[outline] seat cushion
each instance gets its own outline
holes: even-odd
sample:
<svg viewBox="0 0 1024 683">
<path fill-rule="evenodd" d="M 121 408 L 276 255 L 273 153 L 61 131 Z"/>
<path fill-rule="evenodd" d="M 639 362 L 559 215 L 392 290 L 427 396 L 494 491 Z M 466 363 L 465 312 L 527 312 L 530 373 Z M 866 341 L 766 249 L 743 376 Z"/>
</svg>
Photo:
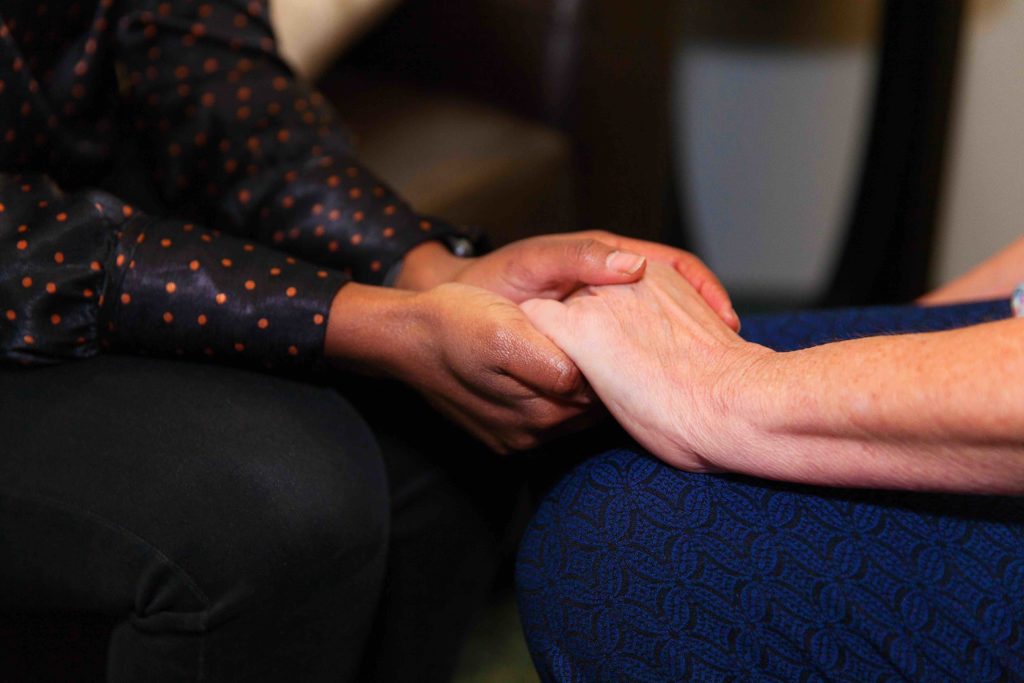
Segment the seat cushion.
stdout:
<svg viewBox="0 0 1024 683">
<path fill-rule="evenodd" d="M 459 223 L 483 226 L 496 245 L 534 234 L 572 229 L 574 224 L 572 189 L 572 156 L 568 140 L 557 131 L 460 97 L 428 91 L 418 87 L 356 74 L 334 72 L 321 85 L 322 91 L 331 99 L 354 134 L 360 159 L 404 196 L 418 211 Z"/>
</svg>

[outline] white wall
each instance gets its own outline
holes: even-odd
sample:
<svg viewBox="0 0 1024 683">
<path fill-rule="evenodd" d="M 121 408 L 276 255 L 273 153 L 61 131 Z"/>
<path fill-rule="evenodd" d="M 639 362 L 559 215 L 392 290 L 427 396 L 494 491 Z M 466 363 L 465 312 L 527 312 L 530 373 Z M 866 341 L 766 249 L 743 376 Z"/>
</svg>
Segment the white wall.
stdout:
<svg viewBox="0 0 1024 683">
<path fill-rule="evenodd" d="M 955 276 L 1024 233 L 1024 3 L 1017 0 L 973 0 L 970 5 L 962 62 L 947 176 L 946 193 L 940 224 L 940 243 L 937 273 L 939 281 Z"/>
<path fill-rule="evenodd" d="M 845 225 L 860 164 L 876 58 L 876 31 L 880 1 L 778 0 L 765 4 L 747 0 L 692 0 L 688 3 L 714 15 L 712 21 L 699 21 L 678 55 L 676 73 L 677 105 L 677 159 L 682 161 L 681 191 L 701 252 L 737 293 L 763 293 L 795 300 L 813 298 L 825 285 Z M 971 0 L 968 9 L 942 209 L 937 280 L 956 275 L 1018 236 L 1024 226 L 1024 2 L 1017 0 Z"/>
<path fill-rule="evenodd" d="M 811 299 L 827 281 L 844 227 L 855 179 L 859 168 L 874 71 L 878 3 L 818 0 L 815 6 L 790 0 L 776 4 L 779 11 L 761 14 L 743 0 L 717 0 L 712 21 L 696 21 L 677 56 L 676 77 L 678 130 L 676 158 L 682 162 L 680 195 L 686 198 L 689 224 L 702 254 L 734 292 L 778 296 L 794 300 Z M 706 9 L 713 0 L 695 0 L 693 4 Z M 735 26 L 735 36 L 722 27 Z"/>
</svg>

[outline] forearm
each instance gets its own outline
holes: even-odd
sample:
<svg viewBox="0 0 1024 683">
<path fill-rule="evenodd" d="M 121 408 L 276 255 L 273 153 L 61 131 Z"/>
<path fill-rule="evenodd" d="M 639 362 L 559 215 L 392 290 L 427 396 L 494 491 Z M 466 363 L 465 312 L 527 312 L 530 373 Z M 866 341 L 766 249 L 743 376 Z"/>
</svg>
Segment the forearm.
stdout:
<svg viewBox="0 0 1024 683">
<path fill-rule="evenodd" d="M 1024 281 L 1024 238 L 1020 238 L 1008 247 L 962 276 L 940 287 L 921 298 L 921 303 L 932 305 L 993 298 L 1008 297 L 1017 284 Z"/>
<path fill-rule="evenodd" d="M 948 332 L 871 338 L 829 344 L 791 353 L 758 353 L 752 363 L 738 364 L 744 374 L 735 380 L 722 425 L 727 438 L 718 441 L 730 468 L 747 474 L 822 485 L 1002 493 L 1024 492 L 1024 392 L 1014 379 L 1024 372 L 1024 321 L 1010 320 Z"/>
<path fill-rule="evenodd" d="M 436 292 L 423 293 L 404 289 L 375 286 L 351 282 L 338 290 L 331 304 L 326 326 L 324 342 L 324 356 L 331 365 L 345 370 L 367 375 L 390 378 L 405 382 L 413 381 L 428 356 L 437 354 L 437 332 L 445 327 L 433 305 L 436 301 Z"/>
</svg>

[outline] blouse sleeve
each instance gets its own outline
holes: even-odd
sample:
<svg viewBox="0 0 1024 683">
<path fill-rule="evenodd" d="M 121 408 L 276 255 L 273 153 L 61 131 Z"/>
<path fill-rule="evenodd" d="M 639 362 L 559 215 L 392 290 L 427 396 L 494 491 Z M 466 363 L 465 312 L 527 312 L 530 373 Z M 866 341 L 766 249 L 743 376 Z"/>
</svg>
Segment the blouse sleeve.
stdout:
<svg viewBox="0 0 1024 683">
<path fill-rule="evenodd" d="M 294 77 L 277 53 L 266 1 L 137 0 L 123 3 L 117 34 L 117 56 L 123 67 L 123 97 L 130 122 L 138 133 L 162 198 L 176 213 L 340 270 L 365 283 L 381 284 L 390 267 L 416 244 L 458 232 L 454 227 L 422 218 L 352 157 L 345 134 L 325 98 Z"/>
<path fill-rule="evenodd" d="M 347 278 L 340 273 L 308 264 L 289 255 L 183 221 L 160 219 L 141 214 L 109 194 L 96 191 L 65 194 L 45 176 L 0 175 L 0 359 L 35 365 L 95 355 L 102 347 L 146 353 L 207 356 L 224 361 L 297 366 L 308 365 L 322 357 L 325 323 L 332 299 Z"/>
</svg>

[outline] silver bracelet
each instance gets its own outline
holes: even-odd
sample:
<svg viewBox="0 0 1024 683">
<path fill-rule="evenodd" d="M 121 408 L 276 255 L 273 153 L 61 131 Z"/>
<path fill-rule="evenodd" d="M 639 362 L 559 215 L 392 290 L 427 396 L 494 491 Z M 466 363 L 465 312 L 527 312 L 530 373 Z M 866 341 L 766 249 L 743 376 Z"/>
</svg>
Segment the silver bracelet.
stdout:
<svg viewBox="0 0 1024 683">
<path fill-rule="evenodd" d="M 1014 317 L 1024 317 L 1024 283 L 1020 283 L 1015 289 L 1011 297 L 1011 306 Z"/>
</svg>

